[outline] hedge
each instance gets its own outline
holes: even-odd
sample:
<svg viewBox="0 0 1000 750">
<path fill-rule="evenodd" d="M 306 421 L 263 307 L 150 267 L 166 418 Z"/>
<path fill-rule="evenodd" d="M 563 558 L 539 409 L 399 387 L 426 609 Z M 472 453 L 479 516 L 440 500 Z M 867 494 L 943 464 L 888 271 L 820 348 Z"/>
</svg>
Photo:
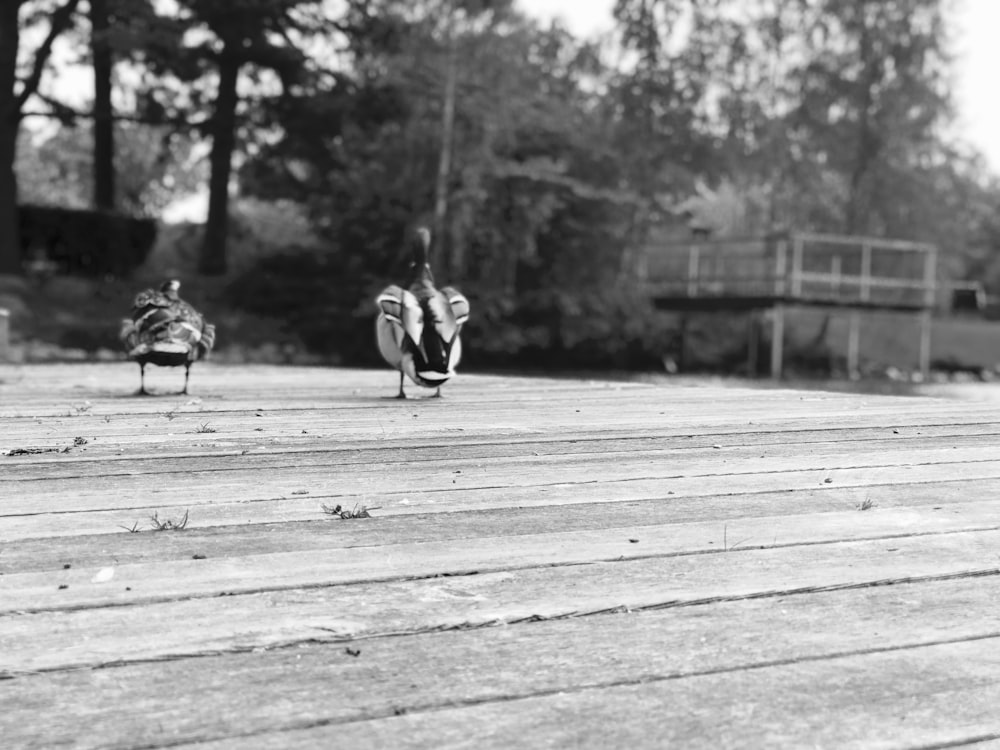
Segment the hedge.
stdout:
<svg viewBox="0 0 1000 750">
<path fill-rule="evenodd" d="M 55 264 L 58 273 L 100 277 L 105 276 L 126 277 L 147 258 L 155 242 L 157 230 L 156 220 L 148 218 L 138 218 L 107 212 L 46 206 L 22 205 L 19 210 L 22 255 L 26 260 L 43 259 Z"/>
</svg>

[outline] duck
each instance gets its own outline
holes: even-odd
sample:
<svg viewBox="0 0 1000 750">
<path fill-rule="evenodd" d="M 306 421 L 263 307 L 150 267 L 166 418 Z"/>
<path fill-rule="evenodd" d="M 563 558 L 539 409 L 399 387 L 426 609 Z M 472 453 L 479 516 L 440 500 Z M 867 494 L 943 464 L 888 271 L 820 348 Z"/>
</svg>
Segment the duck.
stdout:
<svg viewBox="0 0 1000 750">
<path fill-rule="evenodd" d="M 432 233 L 425 227 L 418 227 L 411 241 L 412 262 L 407 286 L 389 285 L 377 297 L 376 337 L 380 353 L 386 363 L 400 372 L 399 391 L 396 398 L 405 399 L 404 381 L 407 376 L 418 386 L 437 389 L 433 397 L 440 397 L 442 385 L 454 376 L 462 355 L 461 328 L 469 317 L 470 307 L 467 298 L 453 287 L 436 288 L 428 257 Z"/>
<path fill-rule="evenodd" d="M 134 299 L 130 317 L 122 319 L 119 337 L 129 358 L 140 365 L 140 388 L 137 395 L 148 395 L 144 385 L 144 371 L 147 364 L 175 367 L 184 365 L 185 371 L 184 389 L 179 393 L 187 395 L 191 367 L 194 362 L 207 356 L 215 344 L 215 326 L 206 322 L 203 315 L 179 296 L 180 281 L 170 278 L 157 289 L 149 288 L 139 292 Z"/>
</svg>

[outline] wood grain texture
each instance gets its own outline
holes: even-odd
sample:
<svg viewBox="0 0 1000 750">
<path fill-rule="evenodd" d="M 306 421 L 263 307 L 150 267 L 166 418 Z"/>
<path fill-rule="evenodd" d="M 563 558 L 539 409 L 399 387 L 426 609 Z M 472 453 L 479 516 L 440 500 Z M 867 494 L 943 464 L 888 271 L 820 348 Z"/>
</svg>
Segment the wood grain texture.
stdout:
<svg viewBox="0 0 1000 750">
<path fill-rule="evenodd" d="M 196 744 L 213 747 L 509 747 L 523 744 L 585 747 L 926 746 L 984 743 L 1000 738 L 995 703 L 1000 694 L 1000 453 L 1000 393 L 996 386 L 916 389 L 908 396 L 693 380 L 614 381 L 461 375 L 440 400 L 395 401 L 392 372 L 200 364 L 192 376 L 192 395 L 135 398 L 135 366 L 122 364 L 0 368 L 0 678 L 0 734 L 11 747 L 154 747 Z M 373 508 L 370 518 L 340 519 L 322 507 Z M 152 531 L 150 518 L 179 520 L 188 514 L 185 531 Z M 147 383 L 158 392 L 180 385 L 156 370 Z"/>
</svg>

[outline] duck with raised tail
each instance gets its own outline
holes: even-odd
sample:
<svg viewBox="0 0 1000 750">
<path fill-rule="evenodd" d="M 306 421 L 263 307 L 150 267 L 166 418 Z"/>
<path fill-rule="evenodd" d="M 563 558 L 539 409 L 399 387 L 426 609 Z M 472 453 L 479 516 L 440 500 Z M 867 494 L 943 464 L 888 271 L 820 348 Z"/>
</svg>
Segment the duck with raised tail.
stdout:
<svg viewBox="0 0 1000 750">
<path fill-rule="evenodd" d="M 143 382 L 146 363 L 161 366 L 185 366 L 185 376 L 183 394 L 187 394 L 191 364 L 205 357 L 215 344 L 215 327 L 205 321 L 202 315 L 179 296 L 180 281 L 172 279 L 163 283 L 159 290 L 147 289 L 138 293 L 134 300 L 130 317 L 123 319 L 119 336 L 129 357 L 140 365 L 140 395 L 148 395 Z"/>
<path fill-rule="evenodd" d="M 434 395 L 440 396 L 440 386 L 453 377 L 462 353 L 460 330 L 469 317 L 469 303 L 465 296 L 452 287 L 436 288 L 428 260 L 431 237 L 429 229 L 422 227 L 416 230 L 412 245 L 411 275 L 407 287 L 392 285 L 383 290 L 376 300 L 379 312 L 376 322 L 376 331 L 379 350 L 386 362 L 401 373 L 398 398 L 406 398 L 403 381 L 406 376 L 420 386 L 437 389 Z"/>
</svg>

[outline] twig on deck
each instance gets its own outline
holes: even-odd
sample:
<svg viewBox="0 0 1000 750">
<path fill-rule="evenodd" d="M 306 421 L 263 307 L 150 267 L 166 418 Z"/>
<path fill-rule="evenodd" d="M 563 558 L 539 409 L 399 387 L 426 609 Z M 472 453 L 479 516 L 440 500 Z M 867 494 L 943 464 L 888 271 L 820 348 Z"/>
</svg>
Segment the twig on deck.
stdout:
<svg viewBox="0 0 1000 750">
<path fill-rule="evenodd" d="M 322 504 L 321 507 L 324 513 L 333 516 L 337 516 L 345 520 L 371 517 L 370 511 L 379 509 L 381 506 L 374 506 L 370 507 L 362 505 L 359 510 L 358 505 L 355 505 L 353 510 L 343 510 L 341 505 L 329 506 Z"/>
</svg>

